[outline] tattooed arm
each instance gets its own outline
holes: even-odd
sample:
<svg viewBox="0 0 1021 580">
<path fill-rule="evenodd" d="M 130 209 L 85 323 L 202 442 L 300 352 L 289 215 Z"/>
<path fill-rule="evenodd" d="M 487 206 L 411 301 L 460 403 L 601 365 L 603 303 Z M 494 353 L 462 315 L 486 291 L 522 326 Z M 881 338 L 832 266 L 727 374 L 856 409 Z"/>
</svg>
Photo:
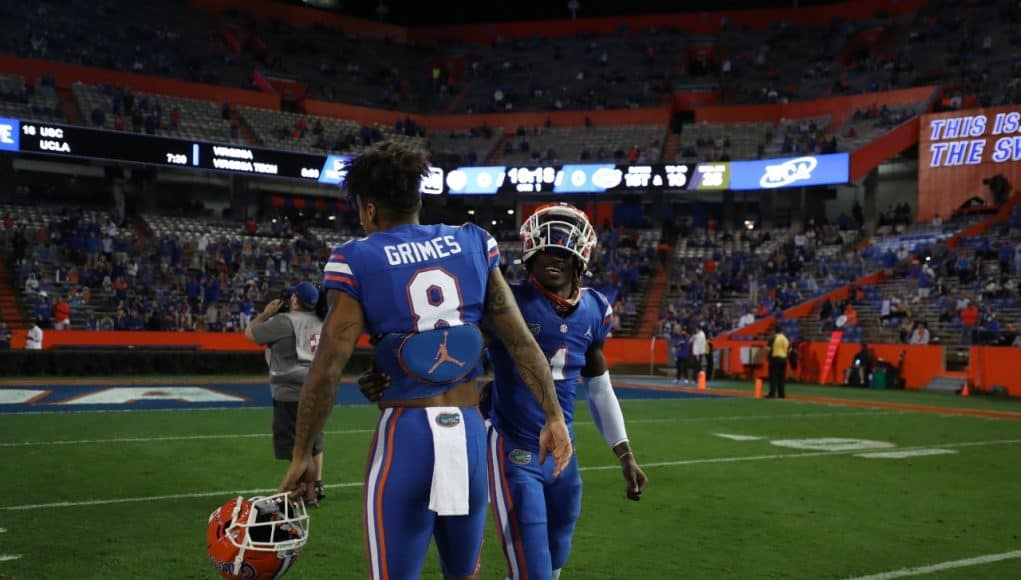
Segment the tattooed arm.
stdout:
<svg viewBox="0 0 1021 580">
<path fill-rule="evenodd" d="M 527 388 L 533 393 L 548 420 L 562 415 L 553 380 L 550 366 L 533 335 L 529 330 L 518 308 L 511 289 L 499 270 L 495 268 L 489 275 L 485 313 L 488 323 L 506 348 Z"/>
<path fill-rule="evenodd" d="M 538 401 L 546 418 L 546 423 L 539 435 L 539 464 L 543 463 L 548 452 L 554 459 L 554 477 L 558 476 L 568 464 L 573 454 L 573 447 L 553 381 L 550 365 L 526 324 L 517 306 L 510 288 L 498 269 L 493 269 L 489 275 L 487 291 L 485 315 L 490 326 L 504 345 L 513 361 L 522 380 Z"/>
<path fill-rule="evenodd" d="M 321 432 L 333 408 L 342 373 L 354 350 L 358 339 L 363 329 L 364 314 L 360 303 L 342 291 L 330 290 L 328 294 L 329 311 L 324 322 L 313 362 L 301 392 L 298 408 L 296 429 L 291 465 L 279 490 L 294 491 L 306 480 L 311 482 L 306 473 L 311 466 L 311 453 L 316 436 Z"/>
</svg>

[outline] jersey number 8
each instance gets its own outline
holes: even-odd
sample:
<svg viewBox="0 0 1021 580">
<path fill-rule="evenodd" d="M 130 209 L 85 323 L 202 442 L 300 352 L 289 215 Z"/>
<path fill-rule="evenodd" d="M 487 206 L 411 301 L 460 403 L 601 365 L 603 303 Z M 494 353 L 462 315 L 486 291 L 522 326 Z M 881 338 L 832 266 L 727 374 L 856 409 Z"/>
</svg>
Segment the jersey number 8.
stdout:
<svg viewBox="0 0 1021 580">
<path fill-rule="evenodd" d="M 436 267 L 418 271 L 411 278 L 406 288 L 406 292 L 412 314 L 415 331 L 424 332 L 439 328 L 463 325 L 463 304 L 459 285 L 456 278 L 443 268 Z"/>
</svg>

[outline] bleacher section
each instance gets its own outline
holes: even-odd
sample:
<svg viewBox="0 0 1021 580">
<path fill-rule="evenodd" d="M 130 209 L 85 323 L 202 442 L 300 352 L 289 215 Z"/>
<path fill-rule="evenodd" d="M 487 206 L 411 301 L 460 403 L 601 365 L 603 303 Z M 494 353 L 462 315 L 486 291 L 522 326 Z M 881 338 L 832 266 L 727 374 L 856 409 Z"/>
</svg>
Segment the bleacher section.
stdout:
<svg viewBox="0 0 1021 580">
<path fill-rule="evenodd" d="M 711 161 L 720 160 L 726 157 L 733 160 L 746 159 L 757 159 L 761 157 L 765 145 L 769 140 L 775 129 L 770 123 L 734 123 L 730 124 L 701 122 L 684 125 L 680 138 L 676 160 L 695 161 Z"/>
<path fill-rule="evenodd" d="M 239 114 L 263 145 L 273 148 L 319 153 L 328 151 L 357 154 L 376 141 L 386 139 L 424 148 L 426 143 L 423 137 L 406 135 L 395 131 L 393 127 L 379 125 L 364 127 L 353 121 L 327 117 L 322 117 L 247 107 L 238 107 Z"/>
<path fill-rule="evenodd" d="M 533 164 L 553 162 L 572 163 L 582 161 L 590 162 L 611 161 L 624 162 L 632 147 L 638 147 L 639 162 L 655 162 L 660 160 L 662 149 L 662 141 L 665 137 L 665 128 L 659 125 L 576 128 L 537 128 L 532 131 L 523 131 L 506 141 L 501 159 L 506 164 Z"/>
<path fill-rule="evenodd" d="M 447 166 L 474 165 L 483 165 L 490 157 L 504 136 L 503 127 L 484 131 L 477 129 L 470 131 L 437 131 L 429 135 L 428 142 L 428 147 L 434 162 Z"/>
<path fill-rule="evenodd" d="M 240 144 L 244 143 L 236 126 L 232 131 L 230 118 L 223 119 L 221 106 L 210 101 L 191 99 L 156 94 L 136 93 L 131 94 L 132 110 L 126 111 L 125 96 L 122 90 L 107 86 L 95 87 L 78 83 L 73 86 L 72 91 L 83 120 L 92 126 L 106 129 L 145 132 L 178 138 Z M 150 124 L 146 118 L 151 116 L 155 122 Z M 131 120 L 136 107 L 138 114 Z M 101 125 L 95 124 L 99 120 L 103 120 Z M 180 119 L 175 123 L 178 114 Z"/>
<path fill-rule="evenodd" d="M 41 79 L 30 86 L 22 75 L 0 74 L 0 116 L 24 119 L 46 120 L 51 121 L 61 119 L 63 115 L 55 89 L 50 81 Z"/>
<path fill-rule="evenodd" d="M 247 87 L 251 77 L 251 64 L 232 58 L 218 31 L 218 17 L 182 1 L 170 4 L 105 0 L 38 1 L 4 0 L 0 3 L 5 25 L 4 51 L 15 55 L 104 68 L 235 87 Z"/>
<path fill-rule="evenodd" d="M 669 89 L 678 79 L 677 55 L 684 36 L 676 31 L 651 28 L 638 34 L 623 33 L 601 36 L 587 34 L 554 40 L 533 38 L 497 43 L 474 62 L 467 73 L 467 86 L 461 99 L 458 112 L 477 113 L 516 111 L 584 110 L 657 106 L 669 96 Z"/>
</svg>

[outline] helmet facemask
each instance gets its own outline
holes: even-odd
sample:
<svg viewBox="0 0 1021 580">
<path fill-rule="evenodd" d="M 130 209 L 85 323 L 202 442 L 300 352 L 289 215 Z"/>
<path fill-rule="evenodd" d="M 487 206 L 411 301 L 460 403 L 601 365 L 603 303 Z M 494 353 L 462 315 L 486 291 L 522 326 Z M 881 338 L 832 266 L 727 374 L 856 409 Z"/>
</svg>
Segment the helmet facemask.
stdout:
<svg viewBox="0 0 1021 580">
<path fill-rule="evenodd" d="M 592 252 L 597 242 L 595 231 L 585 214 L 572 205 L 564 203 L 545 206 L 535 211 L 522 225 L 520 231 L 522 242 L 522 262 L 527 263 L 537 252 L 549 249 L 568 251 L 579 260 L 579 276 L 583 274 L 588 267 Z"/>
<path fill-rule="evenodd" d="M 281 573 L 286 570 L 308 540 L 309 518 L 303 499 L 291 500 L 285 492 L 267 497 L 254 497 L 248 500 L 240 496 L 226 503 L 210 516 L 210 525 L 216 527 L 209 532 L 214 536 L 209 539 L 226 551 L 220 551 L 220 564 L 214 561 L 215 565 L 225 567 L 220 571 L 229 577 L 241 575 L 242 568 L 256 560 L 263 561 L 268 554 L 275 560 L 279 558 L 282 566 Z M 227 570 L 223 555 L 236 551 L 232 558 L 228 557 L 232 570 Z M 226 547 L 225 540 L 231 547 Z"/>
</svg>

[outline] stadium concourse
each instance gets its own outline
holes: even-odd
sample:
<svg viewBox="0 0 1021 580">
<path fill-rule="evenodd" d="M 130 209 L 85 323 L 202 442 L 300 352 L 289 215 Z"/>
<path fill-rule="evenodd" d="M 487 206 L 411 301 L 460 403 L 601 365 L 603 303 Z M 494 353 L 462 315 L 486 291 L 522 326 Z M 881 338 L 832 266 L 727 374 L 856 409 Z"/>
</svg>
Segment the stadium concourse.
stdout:
<svg viewBox="0 0 1021 580">
<path fill-rule="evenodd" d="M 181 477 L 198 492 L 145 483 L 108 456 L 92 467 L 74 453 L 98 440 L 139 447 L 129 460 L 150 469 L 167 463 L 159 441 L 204 465 L 206 439 L 257 439 L 268 403 L 263 352 L 243 331 L 265 305 L 299 282 L 319 282 L 332 249 L 363 235 L 358 213 L 340 189 L 349 161 L 379 142 L 392 141 L 426 150 L 431 165 L 422 182 L 423 223 L 478 223 L 498 240 L 501 272 L 512 283 L 525 279 L 519 230 L 523 218 L 549 202 L 571 202 L 588 214 L 599 241 L 582 282 L 608 296 L 613 329 L 604 349 L 638 454 L 650 470 L 652 498 L 630 512 L 602 497 L 616 466 L 592 462 L 586 473 L 586 499 L 576 577 L 896 577 L 961 568 L 986 578 L 1021 576 L 1000 516 L 1018 511 L 1017 499 L 982 495 L 971 505 L 946 497 L 946 490 L 1002 489 L 1015 483 L 1021 334 L 1021 7 L 1010 2 L 930 0 L 759 2 L 753 10 L 663 14 L 660 2 L 638 2 L 611 16 L 588 1 L 547 20 L 549 5 L 511 20 L 407 25 L 409 7 L 396 2 L 369 20 L 338 10 L 270 0 L 178 0 L 160 3 L 47 1 L 1 3 L 8 32 L 0 56 L 0 411 L 13 427 L 0 440 L 0 460 L 39 474 L 27 499 L 5 501 L 0 531 L 22 529 L 13 552 L 0 548 L 0 579 L 75 576 L 76 568 L 58 558 L 34 576 L 43 540 L 25 532 L 24 510 L 186 500 L 192 520 L 216 490 L 235 490 L 242 483 L 191 471 Z M 863 507 L 874 481 L 946 508 L 939 525 L 893 526 L 878 512 L 864 523 L 802 485 L 817 476 L 820 488 L 842 491 Z M 923 462 L 924 478 L 896 480 L 869 458 L 853 482 L 838 478 L 846 452 L 825 446 L 847 440 L 878 441 Z M 791 340 L 788 402 L 756 402 L 755 381 L 766 377 L 765 348 L 778 328 Z M 623 553 L 652 549 L 648 542 L 590 543 L 608 525 L 644 539 L 652 527 L 632 528 L 631 514 L 663 526 L 682 558 L 638 562 Z M 349 381 L 337 396 L 338 414 L 354 426 L 330 425 L 334 449 L 369 431 L 374 415 Z M 771 542 L 793 520 L 811 521 L 849 542 L 860 563 L 820 546 L 811 524 L 795 531 L 803 546 L 818 548 L 818 561 Z M 677 524 L 692 516 L 704 530 L 719 524 L 709 508 L 720 501 L 734 520 L 768 513 L 705 545 Z M 709 554 L 752 526 L 768 530 L 742 563 Z M 760 477 L 745 462 L 762 462 L 789 496 L 763 499 L 736 484 Z M 81 496 L 70 479 L 50 484 L 36 444 L 83 473 Z M 797 456 L 820 461 L 816 474 L 786 473 L 785 441 L 807 439 L 824 449 L 802 449 Z M 363 458 L 336 453 L 334 490 L 351 491 Z M 247 448 L 237 454 L 263 467 L 239 489 L 263 490 L 278 473 Z M 903 538 L 945 536 L 944 521 L 965 529 L 930 551 L 909 547 Z M 95 564 L 97 577 L 141 577 L 145 567 L 119 552 L 123 572 Z M 710 340 L 707 366 L 698 369 L 688 341 L 701 329 Z M 691 469 L 722 492 L 713 498 L 694 490 L 678 468 Z M 707 389 L 672 382 L 678 367 L 705 372 Z M 323 577 L 336 561 L 298 563 L 294 577 Z M 582 410 L 579 454 L 592 454 L 598 440 Z M 188 566 L 147 546 L 142 550 L 166 571 Z M 373 348 L 362 336 L 350 372 L 367 367 Z M 826 508 L 792 515 L 790 501 L 810 496 Z M 329 531 L 359 547 L 361 539 L 335 521 Z M 102 467 L 127 484 L 112 495 Z M 869 532 L 901 550 L 875 550 Z M 484 560 L 503 563 L 493 537 Z M 684 504 L 656 499 L 661 488 Z M 1003 511 L 974 507 L 1003 501 Z"/>
</svg>

